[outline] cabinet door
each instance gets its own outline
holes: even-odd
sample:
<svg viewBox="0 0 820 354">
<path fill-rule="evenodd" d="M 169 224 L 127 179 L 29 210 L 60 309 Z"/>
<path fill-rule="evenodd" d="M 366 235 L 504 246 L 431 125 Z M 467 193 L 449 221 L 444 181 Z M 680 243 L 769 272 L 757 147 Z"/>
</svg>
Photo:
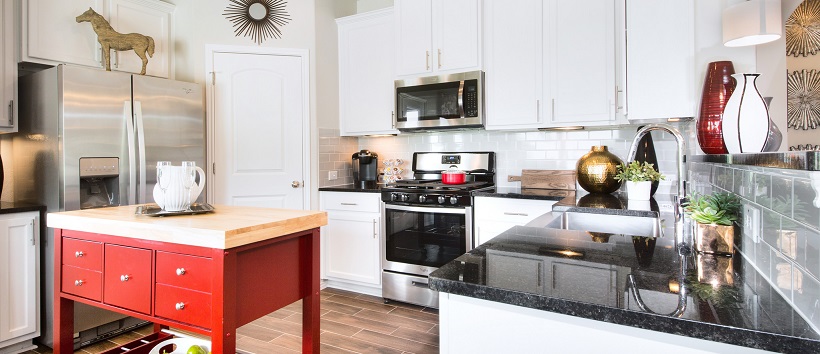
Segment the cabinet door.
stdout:
<svg viewBox="0 0 820 354">
<path fill-rule="evenodd" d="M 513 129 L 528 129 L 542 127 L 545 122 L 543 97 L 550 95 L 544 91 L 544 68 L 546 63 L 543 53 L 544 29 L 543 22 L 545 5 L 542 0 L 484 0 L 484 61 L 486 72 L 486 130 Z"/>
<path fill-rule="evenodd" d="M 15 22 L 14 18 L 15 10 L 15 0 L 3 0 L 0 3 L 0 35 L 0 132 L 4 133 L 17 132 L 17 66 L 14 54 L 15 52 Z"/>
<path fill-rule="evenodd" d="M 325 275 L 330 277 L 370 284 L 379 285 L 381 281 L 380 252 L 379 242 L 380 214 L 366 213 L 328 212 L 328 224 L 322 232 L 325 236 Z"/>
<path fill-rule="evenodd" d="M 433 69 L 432 32 L 432 0 L 396 0 L 394 6 L 395 36 L 397 45 L 396 56 L 396 76 L 430 73 Z"/>
<path fill-rule="evenodd" d="M 11 218 L 0 218 L 0 289 L 4 289 L 0 299 L 0 342 L 13 338 L 18 337 L 38 331 L 37 325 L 39 314 L 39 263 L 38 254 L 39 244 L 35 230 L 36 221 L 34 216 L 15 216 Z"/>
<path fill-rule="evenodd" d="M 146 75 L 167 78 L 173 78 L 173 16 L 174 6 L 165 2 L 140 0 L 110 0 L 110 23 L 115 30 L 121 33 L 137 33 L 151 37 L 154 42 L 154 51 L 153 56 L 147 57 L 149 61 L 146 70 Z M 112 70 L 124 71 L 134 73 L 140 73 L 142 66 L 142 59 L 132 50 L 120 52 L 112 52 Z"/>
<path fill-rule="evenodd" d="M 76 23 L 76 17 L 91 8 L 104 17 L 108 15 L 104 0 L 22 0 L 22 6 L 21 61 L 33 62 L 53 65 L 60 63 L 67 63 L 95 67 L 100 67 L 100 48 L 97 40 L 97 36 L 90 23 Z"/>
<path fill-rule="evenodd" d="M 551 34 L 547 51 L 553 59 L 551 69 L 552 99 L 549 103 L 553 125 L 588 125 L 584 122 L 609 122 L 615 119 L 615 72 L 616 66 L 615 43 L 615 0 L 554 0 L 550 2 L 552 16 L 548 25 Z"/>
<path fill-rule="evenodd" d="M 106 244 L 105 248 L 103 301 L 108 304 L 148 314 L 151 310 L 152 258 L 152 250 Z"/>
<path fill-rule="evenodd" d="M 394 27 L 392 10 L 384 10 L 338 20 L 339 48 L 340 114 L 339 118 L 341 135 L 348 136 L 375 134 L 398 134 L 393 124 L 394 64 L 393 60 L 385 60 L 384 53 L 394 52 Z"/>
<path fill-rule="evenodd" d="M 694 117 L 696 104 L 694 32 L 694 7 L 693 0 L 666 1 L 648 0 L 626 0 L 626 98 L 627 119 L 673 118 L 678 117 Z"/>
<path fill-rule="evenodd" d="M 486 220 L 476 220 L 475 225 L 475 245 L 476 247 L 488 241 L 513 227 L 518 225 L 518 223 Z"/>
<path fill-rule="evenodd" d="M 433 55 L 434 70 L 451 72 L 466 71 L 480 68 L 480 0 L 435 0 L 433 6 Z"/>
</svg>

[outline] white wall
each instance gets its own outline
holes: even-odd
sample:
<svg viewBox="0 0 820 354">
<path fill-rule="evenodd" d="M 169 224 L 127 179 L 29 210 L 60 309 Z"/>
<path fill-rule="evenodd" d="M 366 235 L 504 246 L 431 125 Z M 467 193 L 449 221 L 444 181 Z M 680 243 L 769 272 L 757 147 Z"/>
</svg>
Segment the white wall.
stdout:
<svg viewBox="0 0 820 354">
<path fill-rule="evenodd" d="M 394 2 L 393 0 L 357 0 L 357 13 L 360 13 L 379 9 L 388 7 L 393 6 Z"/>
</svg>

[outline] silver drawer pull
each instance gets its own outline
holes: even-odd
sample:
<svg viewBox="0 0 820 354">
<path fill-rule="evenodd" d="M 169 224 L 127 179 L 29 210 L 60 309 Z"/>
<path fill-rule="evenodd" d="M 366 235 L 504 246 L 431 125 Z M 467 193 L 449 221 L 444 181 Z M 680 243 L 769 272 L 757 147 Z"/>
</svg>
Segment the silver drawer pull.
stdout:
<svg viewBox="0 0 820 354">
<path fill-rule="evenodd" d="M 427 283 L 415 281 L 411 281 L 411 285 L 415 287 L 425 288 L 429 288 L 429 284 Z"/>
<path fill-rule="evenodd" d="M 355 206 L 359 204 L 355 203 L 347 203 L 344 202 L 340 203 L 341 205 L 350 206 Z"/>
<path fill-rule="evenodd" d="M 182 302 L 180 302 L 175 304 L 175 309 L 178 310 L 183 310 L 185 308 L 185 304 Z"/>
<path fill-rule="evenodd" d="M 186 270 L 183 268 L 177 268 L 175 272 L 176 272 L 176 275 L 181 276 L 185 274 L 186 274 Z"/>
<path fill-rule="evenodd" d="M 76 251 L 75 253 L 75 257 L 77 258 L 81 258 L 81 257 L 85 256 L 84 252 L 80 251 Z"/>
<path fill-rule="evenodd" d="M 526 213 L 517 213 L 505 212 L 502 214 L 512 216 L 528 216 L 528 214 Z"/>
<path fill-rule="evenodd" d="M 77 286 L 82 286 L 84 283 L 84 281 L 82 280 L 75 280 L 74 285 Z"/>
<path fill-rule="evenodd" d="M 130 278 L 129 275 L 125 274 L 126 275 L 121 275 L 120 279 L 122 283 L 123 282 L 127 282 Z"/>
</svg>

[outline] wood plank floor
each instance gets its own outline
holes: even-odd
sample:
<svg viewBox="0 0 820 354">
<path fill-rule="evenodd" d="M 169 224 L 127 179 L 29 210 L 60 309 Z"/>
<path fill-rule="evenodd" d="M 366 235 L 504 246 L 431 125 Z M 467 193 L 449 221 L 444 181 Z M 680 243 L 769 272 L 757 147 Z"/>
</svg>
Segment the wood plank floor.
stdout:
<svg viewBox="0 0 820 354">
<path fill-rule="evenodd" d="M 394 302 L 384 305 L 382 298 L 333 288 L 326 288 L 321 291 L 321 330 L 320 341 L 322 353 L 438 353 L 438 311 L 435 309 Z M 261 354 L 276 353 L 298 353 L 301 349 L 301 301 L 278 310 L 242 327 L 237 330 L 237 346 L 239 350 L 249 353 Z M 89 354 L 99 353 L 152 332 L 152 326 L 146 326 L 135 331 L 82 348 L 74 353 Z M 51 349 L 42 347 L 24 354 L 51 354 Z"/>
</svg>

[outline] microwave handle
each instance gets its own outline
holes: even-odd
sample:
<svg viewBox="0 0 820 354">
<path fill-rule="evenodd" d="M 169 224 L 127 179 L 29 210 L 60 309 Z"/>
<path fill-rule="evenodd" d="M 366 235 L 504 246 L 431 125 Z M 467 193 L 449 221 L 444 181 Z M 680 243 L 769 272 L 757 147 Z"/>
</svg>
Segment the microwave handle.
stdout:
<svg viewBox="0 0 820 354">
<path fill-rule="evenodd" d="M 465 118 L 464 103 L 464 88 L 465 82 L 466 81 L 463 80 L 459 81 L 458 96 L 458 111 L 459 115 L 461 118 Z"/>
</svg>

